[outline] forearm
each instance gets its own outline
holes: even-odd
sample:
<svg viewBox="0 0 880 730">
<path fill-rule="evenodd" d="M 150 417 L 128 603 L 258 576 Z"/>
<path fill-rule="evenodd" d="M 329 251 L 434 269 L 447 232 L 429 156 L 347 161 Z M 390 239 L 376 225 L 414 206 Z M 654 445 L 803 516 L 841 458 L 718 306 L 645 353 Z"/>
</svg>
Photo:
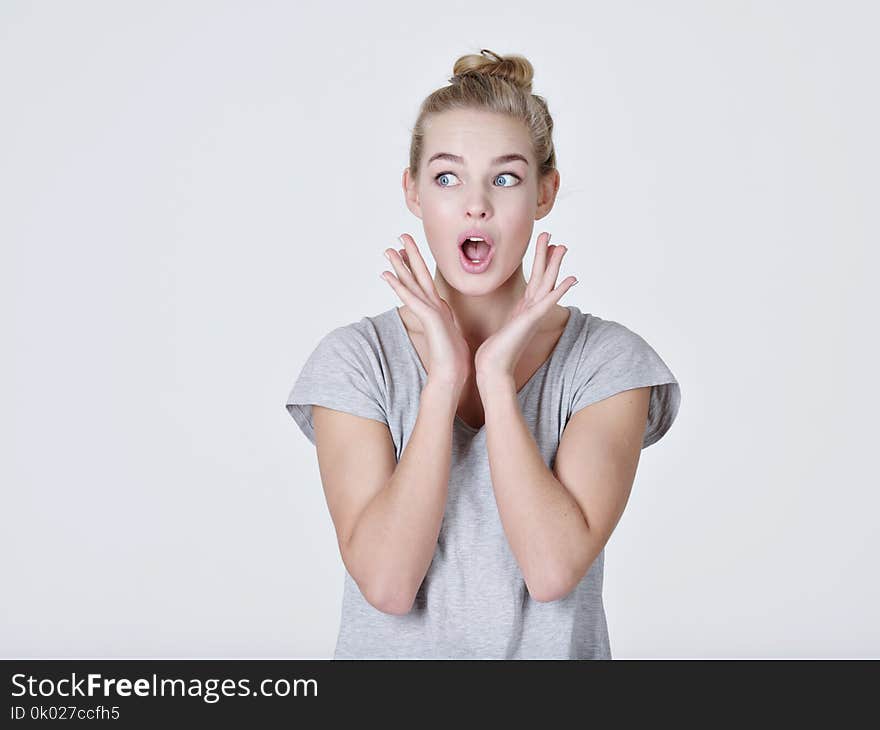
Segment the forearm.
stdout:
<svg viewBox="0 0 880 730">
<path fill-rule="evenodd" d="M 407 613 L 433 559 L 446 505 L 451 456 L 453 423 L 457 409 L 460 389 L 429 381 L 422 390 L 417 418 L 409 440 L 389 481 L 370 502 L 358 520 L 349 543 L 351 554 L 359 556 L 359 572 L 370 586 L 373 599 L 388 613 Z"/>
<path fill-rule="evenodd" d="M 575 499 L 547 466 L 521 412 L 513 379 L 503 377 L 484 381 L 480 391 L 485 413 L 488 457 L 493 488 L 501 520 L 509 543 L 522 572 L 530 594 L 537 600 L 554 600 L 565 594 L 573 579 L 571 557 L 581 555 L 589 538 L 589 528 Z"/>
</svg>

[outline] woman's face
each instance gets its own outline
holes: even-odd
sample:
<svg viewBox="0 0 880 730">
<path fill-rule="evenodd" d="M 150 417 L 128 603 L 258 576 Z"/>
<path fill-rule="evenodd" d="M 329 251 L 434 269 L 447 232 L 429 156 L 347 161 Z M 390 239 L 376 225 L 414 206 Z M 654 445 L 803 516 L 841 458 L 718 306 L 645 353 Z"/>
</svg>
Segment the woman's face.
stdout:
<svg viewBox="0 0 880 730">
<path fill-rule="evenodd" d="M 463 293 L 476 295 L 495 290 L 518 270 L 529 244 L 538 207 L 539 183 L 529 135 L 524 123 L 504 115 L 474 110 L 455 110 L 432 116 L 427 119 L 421 167 L 417 180 L 409 180 L 408 185 L 414 185 L 415 196 L 407 196 L 410 209 L 422 219 L 428 245 L 441 274 L 451 286 Z M 474 228 L 484 231 L 495 245 L 487 270 L 472 274 L 461 264 L 459 241 L 461 234 Z M 515 159 L 495 159 L 515 155 Z"/>
</svg>

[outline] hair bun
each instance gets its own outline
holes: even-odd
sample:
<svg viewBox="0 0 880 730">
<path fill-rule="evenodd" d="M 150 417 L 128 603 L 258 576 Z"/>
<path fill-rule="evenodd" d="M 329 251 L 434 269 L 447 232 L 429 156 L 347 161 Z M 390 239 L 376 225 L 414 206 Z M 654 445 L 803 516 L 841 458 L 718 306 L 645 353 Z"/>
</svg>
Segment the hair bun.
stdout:
<svg viewBox="0 0 880 730">
<path fill-rule="evenodd" d="M 526 91 L 531 92 L 534 70 L 532 65 L 524 56 L 514 55 L 503 57 L 488 49 L 481 49 L 480 54 L 469 54 L 461 57 L 455 62 L 453 70 L 454 75 L 449 81 L 457 84 L 463 76 L 479 75 L 502 78 L 512 83 Z"/>
</svg>

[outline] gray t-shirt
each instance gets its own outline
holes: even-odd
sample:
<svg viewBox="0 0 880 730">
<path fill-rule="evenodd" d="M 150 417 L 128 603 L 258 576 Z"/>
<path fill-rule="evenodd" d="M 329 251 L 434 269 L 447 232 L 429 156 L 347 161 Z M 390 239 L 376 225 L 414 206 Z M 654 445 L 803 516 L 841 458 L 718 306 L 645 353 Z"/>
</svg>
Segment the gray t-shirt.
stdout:
<svg viewBox="0 0 880 730">
<path fill-rule="evenodd" d="M 368 603 L 346 569 L 340 628 L 333 658 L 611 659 L 611 651 L 602 597 L 604 548 L 575 589 L 559 600 L 544 603 L 532 600 L 504 532 L 491 484 L 485 426 L 476 430 L 457 416 L 454 421 L 448 497 L 434 557 L 409 613 L 402 615 L 385 614 Z M 653 385 L 642 449 L 658 441 L 672 425 L 680 405 L 680 386 L 670 370 L 646 340 L 623 325 L 583 312 L 571 304 L 568 323 L 549 357 L 518 392 L 522 412 L 547 466 L 552 468 L 564 428 L 575 411 L 624 390 Z M 315 443 L 311 405 L 315 404 L 386 423 L 399 460 L 415 425 L 420 397 L 427 375 L 396 307 L 339 327 L 325 335 L 308 358 L 287 399 L 286 408 L 309 441 Z"/>
</svg>

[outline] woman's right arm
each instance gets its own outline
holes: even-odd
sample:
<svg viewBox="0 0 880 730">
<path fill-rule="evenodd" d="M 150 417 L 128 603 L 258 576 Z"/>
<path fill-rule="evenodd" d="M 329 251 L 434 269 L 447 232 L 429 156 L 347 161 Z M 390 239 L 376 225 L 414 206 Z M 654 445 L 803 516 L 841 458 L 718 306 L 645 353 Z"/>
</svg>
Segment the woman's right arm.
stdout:
<svg viewBox="0 0 880 730">
<path fill-rule="evenodd" d="M 321 477 L 345 566 L 368 602 L 384 613 L 405 614 L 409 611 L 433 558 L 447 501 L 453 425 L 461 390 L 429 380 L 421 392 L 418 415 L 409 440 L 398 463 L 388 426 L 376 421 L 313 405 L 316 441 Z"/>
<path fill-rule="evenodd" d="M 383 276 L 421 324 L 428 344 L 427 380 L 421 391 L 418 415 L 412 432 L 398 464 L 388 426 L 374 420 L 313 406 L 315 431 L 321 475 L 344 563 L 366 599 L 380 611 L 395 614 L 408 614 L 433 558 L 446 505 L 450 469 L 453 427 L 461 392 L 472 371 L 470 351 L 451 309 L 438 293 L 413 237 L 403 234 L 404 250 L 387 249 L 386 253 L 398 276 L 383 271 Z"/>
</svg>

